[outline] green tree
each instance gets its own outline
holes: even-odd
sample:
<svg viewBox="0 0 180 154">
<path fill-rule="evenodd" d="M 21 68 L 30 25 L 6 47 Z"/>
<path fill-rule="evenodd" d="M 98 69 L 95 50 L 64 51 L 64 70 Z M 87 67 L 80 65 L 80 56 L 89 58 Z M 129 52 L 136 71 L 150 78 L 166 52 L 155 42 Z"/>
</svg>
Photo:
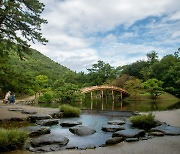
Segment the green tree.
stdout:
<svg viewBox="0 0 180 154">
<path fill-rule="evenodd" d="M 109 65 L 111 64 L 105 63 L 102 61 L 98 61 L 98 63 L 97 64 L 93 64 L 92 68 L 86 70 L 90 71 L 89 72 L 87 76 L 90 83 L 91 81 L 92 85 L 100 85 L 104 83 L 106 82 L 104 81 L 110 80 L 114 78 L 115 78 L 116 72 L 114 68 Z"/>
<path fill-rule="evenodd" d="M 69 83 L 63 83 L 65 84 L 61 86 L 56 89 L 55 90 L 55 95 L 57 96 L 55 96 L 58 100 L 58 102 L 65 104 L 69 104 L 73 105 L 80 100 L 81 96 L 80 90 L 77 85 Z"/>
<path fill-rule="evenodd" d="M 152 51 L 146 54 L 146 55 L 149 63 L 152 64 L 158 61 L 158 53 L 154 51 Z"/>
<path fill-rule="evenodd" d="M 143 84 L 144 88 L 149 92 L 150 92 L 152 100 L 153 99 L 154 100 L 163 93 L 163 89 L 162 86 L 163 82 L 157 79 L 153 78 L 154 79 L 149 79 L 145 82 Z"/>
<path fill-rule="evenodd" d="M 45 88 L 46 90 L 48 86 L 48 77 L 45 75 L 39 75 L 35 77 L 35 83 L 34 88 L 36 92 L 35 97 L 36 95 L 36 100 L 37 98 L 37 93 L 39 93 L 39 97 L 42 92 L 46 92 Z"/>
<path fill-rule="evenodd" d="M 134 79 L 126 81 L 124 87 L 130 94 L 130 95 L 135 97 L 136 99 L 140 93 L 142 89 L 142 84 L 141 80 L 137 79 Z"/>
<path fill-rule="evenodd" d="M 48 41 L 43 37 L 42 38 L 41 28 L 41 24 L 46 23 L 47 23 L 47 21 L 40 17 L 40 16 L 44 9 L 44 4 L 40 2 L 37 0 L 1 0 L 0 3 L 0 46 L 3 46 L 4 51 L 2 51 L 2 49 L 0 54 L 4 54 L 4 53 L 9 51 L 9 49 L 17 51 L 19 54 L 21 58 L 22 54 L 22 51 L 27 51 L 30 47 L 29 43 L 31 42 L 35 43 L 35 41 L 37 41 L 44 44 Z M 16 46 L 15 48 L 14 44 L 15 42 Z"/>
</svg>

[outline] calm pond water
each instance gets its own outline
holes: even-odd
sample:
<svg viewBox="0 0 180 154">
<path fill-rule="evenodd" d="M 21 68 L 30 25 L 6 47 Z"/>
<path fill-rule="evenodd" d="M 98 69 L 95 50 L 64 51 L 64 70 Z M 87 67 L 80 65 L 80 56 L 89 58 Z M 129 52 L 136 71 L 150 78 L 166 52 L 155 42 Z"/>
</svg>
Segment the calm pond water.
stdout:
<svg viewBox="0 0 180 154">
<path fill-rule="evenodd" d="M 85 97 L 87 98 L 81 103 L 75 105 L 78 107 L 81 107 L 82 109 L 86 109 L 105 110 L 111 110 L 130 111 L 159 111 L 164 110 L 175 109 L 180 108 L 180 102 L 170 101 L 163 101 L 159 102 L 155 101 L 130 101 L 128 102 L 120 100 L 116 97 L 113 104 L 113 102 L 112 99 L 110 97 L 106 99 L 103 100 L 103 101 L 99 98 L 91 100 L 89 97 Z M 38 105 L 42 107 L 55 107 L 55 108 L 60 106 L 60 104 L 54 103 L 42 103 Z"/>
<path fill-rule="evenodd" d="M 110 138 L 111 138 L 112 134 L 111 132 L 105 132 L 101 130 L 103 126 L 108 125 L 107 122 L 111 120 L 123 119 L 123 120 L 127 119 L 117 116 L 108 116 L 98 115 L 83 114 L 78 118 L 65 118 L 60 120 L 60 123 L 64 121 L 74 121 L 72 122 L 79 121 L 77 122 L 81 121 L 83 126 L 87 126 L 96 130 L 96 133 L 86 136 L 78 136 L 73 134 L 69 131 L 69 127 L 63 127 L 59 125 L 58 125 L 51 127 L 51 132 L 57 134 L 62 134 L 68 138 L 69 138 L 69 142 L 65 148 L 68 147 L 78 147 L 78 149 L 83 149 L 89 147 L 98 147 L 105 144 L 105 141 Z M 124 125 L 125 129 L 129 127 L 128 123 Z"/>
</svg>

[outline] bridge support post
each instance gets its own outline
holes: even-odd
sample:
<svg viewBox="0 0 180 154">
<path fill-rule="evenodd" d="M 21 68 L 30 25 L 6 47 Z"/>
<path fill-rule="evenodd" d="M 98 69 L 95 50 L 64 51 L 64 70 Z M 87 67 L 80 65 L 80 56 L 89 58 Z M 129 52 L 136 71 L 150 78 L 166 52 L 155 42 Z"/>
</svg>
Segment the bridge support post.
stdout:
<svg viewBox="0 0 180 154">
<path fill-rule="evenodd" d="M 120 92 L 121 101 L 123 99 L 122 94 L 122 92 Z"/>
<path fill-rule="evenodd" d="M 112 89 L 112 110 L 114 110 L 114 91 Z"/>
<path fill-rule="evenodd" d="M 103 90 L 101 91 L 102 103 L 102 111 L 104 108 L 104 101 L 103 94 Z"/>
<path fill-rule="evenodd" d="M 91 91 L 91 111 L 93 107 L 93 93 Z"/>
<path fill-rule="evenodd" d="M 122 105 L 123 101 L 122 92 L 120 93 L 121 101 L 120 99 L 121 111 L 123 107 Z"/>
</svg>

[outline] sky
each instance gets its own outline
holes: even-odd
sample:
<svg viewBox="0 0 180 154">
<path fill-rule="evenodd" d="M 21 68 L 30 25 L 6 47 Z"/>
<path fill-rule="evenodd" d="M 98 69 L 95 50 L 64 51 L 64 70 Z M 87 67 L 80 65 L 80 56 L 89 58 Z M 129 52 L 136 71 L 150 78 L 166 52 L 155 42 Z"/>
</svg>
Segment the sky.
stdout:
<svg viewBox="0 0 180 154">
<path fill-rule="evenodd" d="M 42 26 L 42 34 L 49 41 L 46 46 L 37 43 L 32 45 L 32 47 L 59 63 L 77 72 L 84 71 L 86 72 L 86 68 L 91 68 L 93 63 L 94 65 L 99 59 L 109 64 L 114 67 L 120 66 L 134 62 L 138 60 L 146 60 L 146 53 L 153 51 L 157 51 L 160 58 L 168 54 L 174 53 L 180 46 L 180 0 L 39 0 L 45 4 L 45 9 L 41 16 L 48 21 L 48 24 Z"/>
</svg>

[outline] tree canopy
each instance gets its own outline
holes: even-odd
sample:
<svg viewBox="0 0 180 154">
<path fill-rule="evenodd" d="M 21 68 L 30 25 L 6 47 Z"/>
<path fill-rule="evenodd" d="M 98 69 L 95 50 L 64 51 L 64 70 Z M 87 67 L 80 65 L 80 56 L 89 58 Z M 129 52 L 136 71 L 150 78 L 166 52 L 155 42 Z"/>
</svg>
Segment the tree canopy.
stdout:
<svg viewBox="0 0 180 154">
<path fill-rule="evenodd" d="M 48 41 L 42 36 L 41 29 L 41 24 L 46 23 L 48 22 L 44 19 L 40 17 L 40 16 L 44 9 L 44 4 L 40 2 L 37 0 L 0 0 L 0 46 L 3 46 L 4 51 L 1 50 L 1 55 L 10 49 L 15 49 L 20 55 L 21 57 L 22 51 L 28 51 L 28 50 L 30 46 L 29 44 L 30 42 L 35 43 L 35 41 L 37 41 L 44 44 Z M 16 44 L 16 46 L 13 45 Z"/>
</svg>

